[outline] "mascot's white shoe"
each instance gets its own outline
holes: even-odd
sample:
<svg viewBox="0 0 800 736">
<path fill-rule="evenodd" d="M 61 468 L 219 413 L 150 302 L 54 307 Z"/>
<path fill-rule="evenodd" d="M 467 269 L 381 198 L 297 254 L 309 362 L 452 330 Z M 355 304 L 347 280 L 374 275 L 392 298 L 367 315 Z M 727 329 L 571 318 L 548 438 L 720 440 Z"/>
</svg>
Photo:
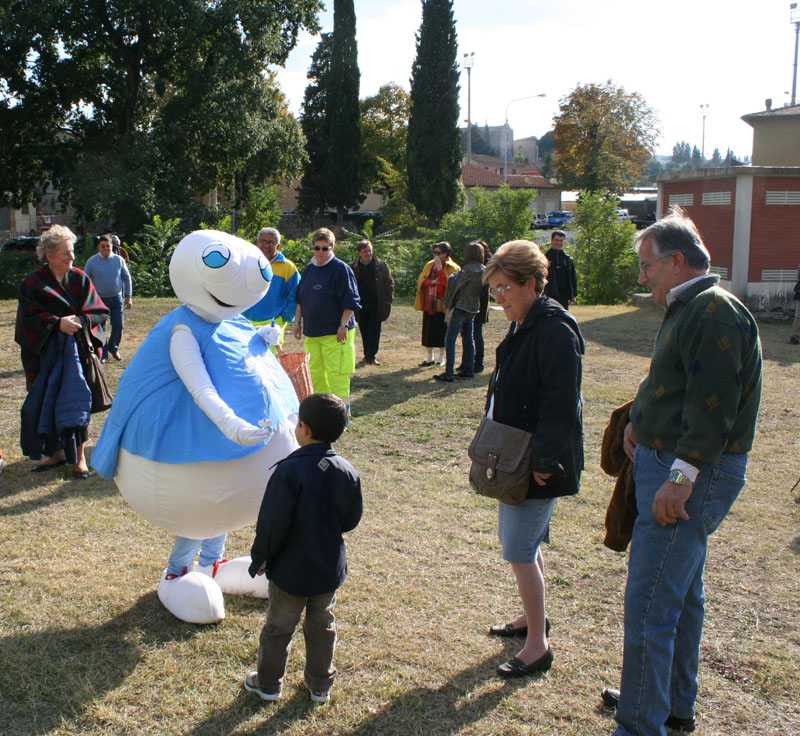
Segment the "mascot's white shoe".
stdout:
<svg viewBox="0 0 800 736">
<path fill-rule="evenodd" d="M 265 575 L 259 575 L 254 578 L 250 577 L 248 570 L 252 560 L 248 555 L 228 560 L 223 560 L 208 566 L 201 566 L 196 562 L 192 565 L 192 570 L 210 577 L 218 584 L 223 593 L 237 595 L 246 595 L 258 598 L 268 598 L 268 580 Z"/>
<path fill-rule="evenodd" d="M 208 576 L 197 572 L 190 572 L 178 577 L 168 576 L 166 568 L 158 585 L 158 597 L 167 610 L 177 618 L 188 623 L 199 624 L 211 624 L 222 620 L 226 616 L 222 591 L 219 585 Z"/>
</svg>

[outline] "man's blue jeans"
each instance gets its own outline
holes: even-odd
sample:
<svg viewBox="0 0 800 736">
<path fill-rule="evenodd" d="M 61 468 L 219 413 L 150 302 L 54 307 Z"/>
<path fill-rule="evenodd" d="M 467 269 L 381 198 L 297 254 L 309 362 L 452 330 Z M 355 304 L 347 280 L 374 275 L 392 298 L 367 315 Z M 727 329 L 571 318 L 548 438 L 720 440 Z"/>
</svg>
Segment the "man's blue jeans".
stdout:
<svg viewBox="0 0 800 736">
<path fill-rule="evenodd" d="M 667 478 L 675 455 L 638 445 L 635 452 L 634 471 L 638 515 L 633 529 L 625 601 L 624 642 L 621 694 L 616 717 L 618 726 L 613 736 L 665 736 L 664 723 L 670 715 L 680 718 L 693 718 L 705 600 L 703 578 L 708 538 L 721 524 L 744 485 L 748 454 L 723 454 L 715 466 L 702 468 L 685 507 L 690 519 L 663 526 L 653 516 L 652 507 L 655 494 Z"/>
<path fill-rule="evenodd" d="M 109 319 L 110 323 L 110 330 L 105 347 L 104 354 L 107 358 L 109 352 L 116 352 L 119 348 L 121 340 L 124 322 L 123 298 L 119 296 L 100 297 L 110 311 Z"/>
<path fill-rule="evenodd" d="M 462 363 L 463 371 L 470 374 L 474 372 L 474 361 L 473 322 L 474 314 L 455 308 L 447 328 L 445 339 L 446 361 L 445 373 L 449 376 L 454 375 L 455 359 L 455 347 L 458 336 L 462 333 Z"/>
</svg>

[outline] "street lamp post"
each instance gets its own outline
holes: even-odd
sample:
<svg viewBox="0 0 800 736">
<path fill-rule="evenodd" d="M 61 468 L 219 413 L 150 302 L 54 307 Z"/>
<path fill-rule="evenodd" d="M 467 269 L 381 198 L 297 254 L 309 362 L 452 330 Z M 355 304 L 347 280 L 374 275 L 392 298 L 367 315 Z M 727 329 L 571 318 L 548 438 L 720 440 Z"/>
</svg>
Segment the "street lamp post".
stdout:
<svg viewBox="0 0 800 736">
<path fill-rule="evenodd" d="M 798 66 L 798 43 L 800 40 L 800 10 L 797 3 L 790 3 L 790 22 L 795 25 L 795 49 L 791 98 L 791 104 L 793 107 L 796 103 L 797 72 Z"/>
<path fill-rule="evenodd" d="M 705 127 L 706 117 L 708 113 L 709 108 L 709 104 L 705 103 L 700 105 L 701 112 L 702 116 L 702 128 L 701 151 L 701 166 L 705 163 L 704 149 L 705 143 Z"/>
<path fill-rule="evenodd" d="M 537 94 L 515 99 L 508 102 L 506 106 L 504 129 L 504 164 L 503 179 L 505 184 L 507 181 L 507 173 L 508 153 L 510 128 L 508 124 L 508 108 L 513 103 L 530 99 L 547 97 L 545 93 Z"/>
<path fill-rule="evenodd" d="M 471 162 L 471 153 L 472 153 L 471 138 L 471 70 L 474 64 L 474 52 L 468 53 L 464 53 L 463 57 L 463 67 L 467 70 L 468 78 L 468 107 L 467 130 L 467 159 L 470 164 Z"/>
</svg>

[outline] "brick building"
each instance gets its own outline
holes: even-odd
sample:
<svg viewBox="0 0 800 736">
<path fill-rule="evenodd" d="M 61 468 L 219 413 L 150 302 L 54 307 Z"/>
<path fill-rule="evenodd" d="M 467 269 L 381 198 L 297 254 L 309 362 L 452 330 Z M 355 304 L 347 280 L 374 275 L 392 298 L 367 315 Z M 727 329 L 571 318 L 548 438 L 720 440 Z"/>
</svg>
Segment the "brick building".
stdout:
<svg viewBox="0 0 800 736">
<path fill-rule="evenodd" d="M 711 255 L 712 271 L 719 274 L 723 285 L 756 310 L 770 310 L 782 307 L 794 313 L 792 293 L 800 256 L 800 146 L 800 106 L 772 111 L 768 108 L 765 112 L 742 116 L 754 129 L 753 165 L 682 171 L 660 176 L 658 182 L 657 217 L 665 216 L 673 204 L 683 207 L 696 224 Z M 780 155 L 774 147 L 765 143 L 778 129 L 786 141 Z M 790 165 L 776 165 L 782 158 Z M 787 125 L 795 130 L 792 137 Z"/>
</svg>

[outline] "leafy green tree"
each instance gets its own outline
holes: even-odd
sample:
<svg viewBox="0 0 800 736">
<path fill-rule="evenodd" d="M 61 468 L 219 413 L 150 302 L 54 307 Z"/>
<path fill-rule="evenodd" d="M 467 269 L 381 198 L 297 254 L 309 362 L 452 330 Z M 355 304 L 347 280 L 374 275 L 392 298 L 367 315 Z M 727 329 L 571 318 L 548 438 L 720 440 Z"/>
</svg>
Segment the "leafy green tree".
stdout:
<svg viewBox="0 0 800 736">
<path fill-rule="evenodd" d="M 681 168 L 690 163 L 691 157 L 691 147 L 689 143 L 684 141 L 678 141 L 673 147 L 672 160 L 676 167 L 677 168 Z"/>
<path fill-rule="evenodd" d="M 362 142 L 359 97 L 360 74 L 357 57 L 356 30 L 356 20 L 353 0 L 334 0 L 334 24 L 332 40 L 332 50 L 327 88 L 328 148 L 325 166 L 326 202 L 337 210 L 339 225 L 343 222 L 344 213 L 361 201 L 361 177 L 359 169 Z"/>
<path fill-rule="evenodd" d="M 332 35 L 324 32 L 313 54 L 307 76 L 311 83 L 306 87 L 301 118 L 301 125 L 305 140 L 305 146 L 307 157 L 300 186 L 298 192 L 298 208 L 301 213 L 308 214 L 324 211 L 326 206 L 325 187 L 325 175 L 329 135 L 327 111 L 327 83 L 332 47 Z"/>
<path fill-rule="evenodd" d="M 393 82 L 381 87 L 376 95 L 361 100 L 361 112 L 363 141 L 361 167 L 364 191 L 376 191 L 391 196 L 398 187 L 398 178 L 404 176 L 406 171 L 406 147 L 410 101 L 408 93 L 401 87 Z"/>
<path fill-rule="evenodd" d="M 135 236 L 134 242 L 126 247 L 130 256 L 129 268 L 138 295 L 160 297 L 175 296 L 169 278 L 169 263 L 175 247 L 185 233 L 179 228 L 180 220 L 176 218 L 164 220 L 159 215 L 155 215 L 151 224 L 145 224 L 141 232 Z"/>
<path fill-rule="evenodd" d="M 554 131 L 549 131 L 538 139 L 539 156 L 542 160 L 549 153 L 554 153 L 555 145 L 555 136 Z"/>
<path fill-rule="evenodd" d="M 635 226 L 629 222 L 620 223 L 616 213 L 619 203 L 617 199 L 599 193 L 581 192 L 576 208 L 577 234 L 574 246 L 574 256 L 578 280 L 578 299 L 581 304 L 613 304 L 627 301 L 638 288 L 638 258 L 631 248 L 635 234 Z"/>
<path fill-rule="evenodd" d="M 733 152 L 729 147 L 727 150 L 725 159 L 722 161 L 722 165 L 727 166 L 740 166 L 744 163 L 736 157 Z"/>
<path fill-rule="evenodd" d="M 703 157 L 700 151 L 697 146 L 692 147 L 691 160 L 691 167 L 696 169 L 702 167 L 704 163 Z"/>
<path fill-rule="evenodd" d="M 263 152 L 273 150 L 271 176 L 287 175 L 300 168 L 301 151 L 281 148 L 293 123 L 270 76 L 265 74 L 267 64 L 283 64 L 301 29 L 316 30 L 320 0 L 248 1 L 165 0 L 157 4 L 128 0 L 86 3 L 75 0 L 20 0 L 0 12 L 0 130 L 0 190 L 17 203 L 35 199 L 49 181 L 87 218 L 100 217 L 111 219 L 126 232 L 133 232 L 156 211 L 177 211 L 195 195 L 219 187 L 232 194 L 234 181 L 244 178 L 248 163 Z"/>
<path fill-rule="evenodd" d="M 280 205 L 280 189 L 275 185 L 263 184 L 250 189 L 248 198 L 244 206 L 240 219 L 237 234 L 248 241 L 255 243 L 259 232 L 264 227 L 273 227 L 277 228 L 283 215 Z"/>
<path fill-rule="evenodd" d="M 536 197 L 536 189 L 513 189 L 504 183 L 495 192 L 480 187 L 470 188 L 469 195 L 472 200 L 472 207 L 448 213 L 443 217 L 437 235 L 438 239 L 447 240 L 454 248 L 457 255 L 461 254 L 468 243 L 476 239 L 484 240 L 495 249 L 505 242 L 516 239 L 525 238 L 530 235 L 531 213 L 531 206 Z"/>
<path fill-rule="evenodd" d="M 638 93 L 627 93 L 609 81 L 604 84 L 589 84 L 577 87 L 560 101 L 560 113 L 555 119 L 555 149 L 559 174 L 565 188 L 621 193 L 642 173 L 653 151 L 658 131 L 655 114 Z"/>
<path fill-rule="evenodd" d="M 416 57 L 412 67 L 411 86 L 411 108 L 408 132 L 407 155 L 408 187 L 409 199 L 422 214 L 437 221 L 454 207 L 457 201 L 461 176 L 461 152 L 459 128 L 457 41 L 452 0 L 422 0 L 422 22 L 417 36 Z"/>
</svg>

